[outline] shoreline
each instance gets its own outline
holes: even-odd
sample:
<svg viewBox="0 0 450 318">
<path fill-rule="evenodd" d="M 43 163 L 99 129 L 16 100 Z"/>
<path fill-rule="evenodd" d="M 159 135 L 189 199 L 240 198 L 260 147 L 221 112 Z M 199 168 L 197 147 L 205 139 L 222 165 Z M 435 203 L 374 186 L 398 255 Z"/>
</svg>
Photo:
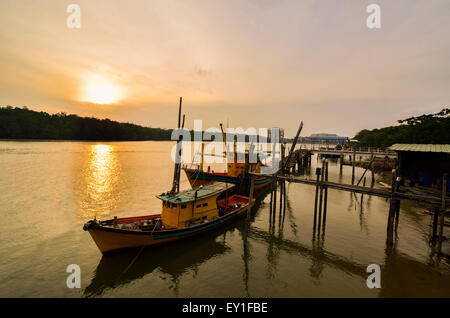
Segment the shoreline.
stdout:
<svg viewBox="0 0 450 318">
<path fill-rule="evenodd" d="M 103 139 L 97 140 L 93 140 L 73 139 L 4 139 L 0 138 L 0 141 L 6 141 L 15 142 L 13 141 L 20 142 L 68 142 L 72 141 L 77 142 L 135 142 L 154 141 L 159 142 L 168 141 L 172 141 L 176 142 L 176 140 L 150 140 L 152 139 L 144 140 L 101 140 Z"/>
</svg>

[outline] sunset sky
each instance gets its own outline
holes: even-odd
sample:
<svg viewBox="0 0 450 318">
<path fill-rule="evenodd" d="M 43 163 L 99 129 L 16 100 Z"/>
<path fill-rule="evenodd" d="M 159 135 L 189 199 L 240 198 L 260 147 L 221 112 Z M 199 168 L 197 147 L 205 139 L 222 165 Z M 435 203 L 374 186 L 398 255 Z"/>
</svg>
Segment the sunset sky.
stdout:
<svg viewBox="0 0 450 318">
<path fill-rule="evenodd" d="M 288 136 L 294 135 L 300 121 L 304 121 L 303 136 L 318 132 L 334 133 L 351 137 L 361 129 L 381 127 L 395 124 L 397 119 L 438 111 L 450 103 L 450 0 L 407 1 L 263 0 L 160 0 L 69 0 L 1 0 L 0 5 L 0 105 L 24 106 L 53 113 L 64 112 L 130 122 L 153 127 L 174 128 L 179 95 L 183 98 L 188 127 L 193 128 L 193 119 L 203 119 L 205 128 L 228 122 L 232 127 L 284 127 Z M 366 25 L 366 6 L 375 2 L 381 6 L 381 29 L 369 29 Z M 69 29 L 66 24 L 67 16 L 66 8 L 71 2 L 81 6 L 81 29 Z"/>
</svg>

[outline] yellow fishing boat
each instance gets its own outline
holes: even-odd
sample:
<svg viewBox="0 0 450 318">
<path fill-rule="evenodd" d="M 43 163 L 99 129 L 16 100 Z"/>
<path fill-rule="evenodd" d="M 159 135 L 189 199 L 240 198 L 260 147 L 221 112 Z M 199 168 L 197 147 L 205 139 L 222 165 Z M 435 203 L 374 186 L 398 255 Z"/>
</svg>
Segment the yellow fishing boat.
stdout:
<svg viewBox="0 0 450 318">
<path fill-rule="evenodd" d="M 234 186 L 227 183 L 213 183 L 197 188 L 175 193 L 164 193 L 157 196 L 162 202 L 162 210 L 160 214 L 136 217 L 118 218 L 103 221 L 91 220 L 84 225 L 83 229 L 89 233 L 102 253 L 125 248 L 148 246 L 163 244 L 196 235 L 216 228 L 236 219 L 247 211 L 249 204 L 249 197 L 233 194 Z"/>
</svg>

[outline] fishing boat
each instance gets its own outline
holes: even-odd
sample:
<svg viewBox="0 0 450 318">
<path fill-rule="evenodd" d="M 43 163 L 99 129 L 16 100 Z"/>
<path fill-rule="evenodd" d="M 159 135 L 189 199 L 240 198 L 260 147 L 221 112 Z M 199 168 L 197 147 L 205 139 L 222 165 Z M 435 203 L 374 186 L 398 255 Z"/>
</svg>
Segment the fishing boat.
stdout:
<svg viewBox="0 0 450 318">
<path fill-rule="evenodd" d="M 203 168 L 204 164 L 203 155 L 203 146 L 202 149 L 200 163 L 196 166 L 187 167 L 187 166 L 182 167 L 192 188 L 195 188 L 209 184 L 213 182 L 224 182 L 239 185 L 247 182 L 243 178 L 249 174 L 247 173 L 252 173 L 256 175 L 254 183 L 255 191 L 258 191 L 270 186 L 273 179 L 271 175 L 261 175 L 261 168 L 264 164 L 260 161 L 265 155 L 257 153 L 257 158 L 256 162 L 250 162 L 249 157 L 249 152 L 238 153 L 236 149 L 236 141 L 234 144 L 234 149 L 232 161 L 227 163 L 227 170 L 224 172 L 212 172 L 209 165 L 206 171 Z M 238 160 L 238 158 L 242 158 L 244 160 Z M 223 156 L 228 159 L 227 155 Z M 248 190 L 248 187 L 243 188 Z"/>
<path fill-rule="evenodd" d="M 240 184 L 242 179 L 242 175 L 241 171 L 245 171 L 243 167 L 238 167 L 242 164 L 233 164 L 228 164 L 228 169 L 227 172 L 214 172 L 209 169 L 206 171 L 200 168 L 194 168 L 182 167 L 192 188 L 196 188 L 200 186 L 204 186 L 209 184 L 213 182 L 224 182 L 234 184 Z M 255 191 L 257 191 L 267 187 L 271 185 L 272 180 L 272 176 L 255 176 Z M 254 173 L 261 173 L 257 168 Z M 230 165 L 233 167 L 229 167 Z"/>
<path fill-rule="evenodd" d="M 162 201 L 162 209 L 160 214 L 133 217 L 119 218 L 115 217 L 106 221 L 91 220 L 84 225 L 83 229 L 89 233 L 99 249 L 103 253 L 126 248 L 149 246 L 162 244 L 190 237 L 221 226 L 241 216 L 247 211 L 249 204 L 249 197 L 233 194 L 235 186 L 231 184 L 217 182 L 189 190 L 174 193 L 170 192 L 156 196 Z"/>
</svg>

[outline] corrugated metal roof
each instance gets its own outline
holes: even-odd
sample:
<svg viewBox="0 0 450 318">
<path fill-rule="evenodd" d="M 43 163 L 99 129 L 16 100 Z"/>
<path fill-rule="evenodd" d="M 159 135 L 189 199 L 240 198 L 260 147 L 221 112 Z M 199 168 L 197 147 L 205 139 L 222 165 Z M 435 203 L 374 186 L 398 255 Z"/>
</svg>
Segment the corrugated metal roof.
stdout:
<svg viewBox="0 0 450 318">
<path fill-rule="evenodd" d="M 423 152 L 433 152 L 446 153 L 450 153 L 450 145 L 448 144 L 395 144 L 388 148 L 397 151 L 402 151 Z"/>
</svg>

